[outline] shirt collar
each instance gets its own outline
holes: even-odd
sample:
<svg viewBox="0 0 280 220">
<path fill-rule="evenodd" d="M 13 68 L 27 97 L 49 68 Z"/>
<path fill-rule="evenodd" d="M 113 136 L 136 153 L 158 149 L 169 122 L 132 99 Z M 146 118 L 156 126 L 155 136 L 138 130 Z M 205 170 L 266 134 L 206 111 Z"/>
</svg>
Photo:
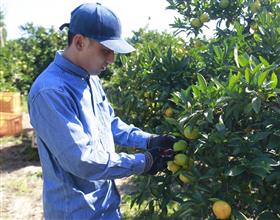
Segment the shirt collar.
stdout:
<svg viewBox="0 0 280 220">
<path fill-rule="evenodd" d="M 59 67 L 65 71 L 78 76 L 82 78 L 89 78 L 90 75 L 89 74 L 86 70 L 80 67 L 73 63 L 69 60 L 63 56 L 63 51 L 61 50 L 59 51 L 57 51 L 55 56 L 54 63 L 59 66 Z"/>
</svg>

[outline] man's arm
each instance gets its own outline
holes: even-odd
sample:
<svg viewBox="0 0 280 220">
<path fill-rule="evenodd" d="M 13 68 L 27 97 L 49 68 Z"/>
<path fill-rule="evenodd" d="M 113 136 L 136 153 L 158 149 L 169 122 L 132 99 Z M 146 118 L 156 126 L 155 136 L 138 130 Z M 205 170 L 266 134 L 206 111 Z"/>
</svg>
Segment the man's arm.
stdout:
<svg viewBox="0 0 280 220">
<path fill-rule="evenodd" d="M 93 142 L 88 135 L 84 132 L 83 127 L 76 114 L 75 103 L 67 93 L 60 90 L 49 89 L 41 92 L 35 97 L 29 100 L 29 109 L 31 122 L 37 133 L 60 164 L 65 170 L 81 178 L 89 180 L 107 179 L 111 179 L 129 176 L 133 174 L 140 174 L 144 172 L 145 166 L 145 155 L 140 153 L 138 154 L 114 153 L 105 151 L 98 141 Z"/>
<path fill-rule="evenodd" d="M 132 146 L 137 147 L 141 149 L 162 148 L 172 148 L 174 143 L 176 142 L 176 140 L 173 136 L 165 135 L 158 135 L 147 133 L 132 125 L 128 125 L 121 120 L 120 118 L 115 116 L 114 111 L 111 105 L 108 103 L 112 119 L 112 130 L 114 137 L 114 139 L 115 143 L 126 146 Z"/>
<path fill-rule="evenodd" d="M 112 120 L 111 125 L 115 143 L 124 146 L 130 146 L 142 149 L 147 149 L 148 144 L 149 140 L 152 135 L 152 134 L 145 132 L 138 128 L 133 125 L 129 125 L 122 121 L 119 117 L 115 116 L 114 110 L 113 110 L 112 106 L 108 103 Z"/>
</svg>

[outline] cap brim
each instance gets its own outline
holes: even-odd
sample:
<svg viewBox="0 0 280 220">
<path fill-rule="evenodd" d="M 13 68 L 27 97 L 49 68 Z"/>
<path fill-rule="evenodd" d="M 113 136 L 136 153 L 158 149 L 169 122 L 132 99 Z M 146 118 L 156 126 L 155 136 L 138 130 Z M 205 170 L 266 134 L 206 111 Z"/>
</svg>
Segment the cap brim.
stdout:
<svg viewBox="0 0 280 220">
<path fill-rule="evenodd" d="M 135 51 L 135 48 L 125 41 L 126 40 L 121 39 L 118 39 L 114 40 L 110 40 L 100 41 L 101 44 L 117 53 L 125 54 L 128 53 Z"/>
</svg>

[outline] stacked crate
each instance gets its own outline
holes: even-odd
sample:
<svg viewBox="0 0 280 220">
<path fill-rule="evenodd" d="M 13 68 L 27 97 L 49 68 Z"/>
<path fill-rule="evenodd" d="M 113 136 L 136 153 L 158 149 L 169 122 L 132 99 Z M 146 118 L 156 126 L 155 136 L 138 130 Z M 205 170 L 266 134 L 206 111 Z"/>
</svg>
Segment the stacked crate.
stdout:
<svg viewBox="0 0 280 220">
<path fill-rule="evenodd" d="M 8 136 L 15 135 L 21 132 L 22 130 L 22 115 L 21 110 L 20 93 L 16 92 L 0 92 L 0 137 L 4 136 Z"/>
</svg>

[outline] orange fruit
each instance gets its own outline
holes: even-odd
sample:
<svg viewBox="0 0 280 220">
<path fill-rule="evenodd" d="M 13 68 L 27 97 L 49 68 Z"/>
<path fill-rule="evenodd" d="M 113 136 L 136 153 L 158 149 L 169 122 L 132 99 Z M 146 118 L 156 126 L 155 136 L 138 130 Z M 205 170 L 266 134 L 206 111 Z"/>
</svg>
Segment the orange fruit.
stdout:
<svg viewBox="0 0 280 220">
<path fill-rule="evenodd" d="M 226 219 L 230 217 L 231 213 L 231 206 L 226 202 L 222 200 L 219 200 L 217 201 L 213 204 L 212 209 L 214 213 L 218 220 L 219 219 Z"/>
</svg>

